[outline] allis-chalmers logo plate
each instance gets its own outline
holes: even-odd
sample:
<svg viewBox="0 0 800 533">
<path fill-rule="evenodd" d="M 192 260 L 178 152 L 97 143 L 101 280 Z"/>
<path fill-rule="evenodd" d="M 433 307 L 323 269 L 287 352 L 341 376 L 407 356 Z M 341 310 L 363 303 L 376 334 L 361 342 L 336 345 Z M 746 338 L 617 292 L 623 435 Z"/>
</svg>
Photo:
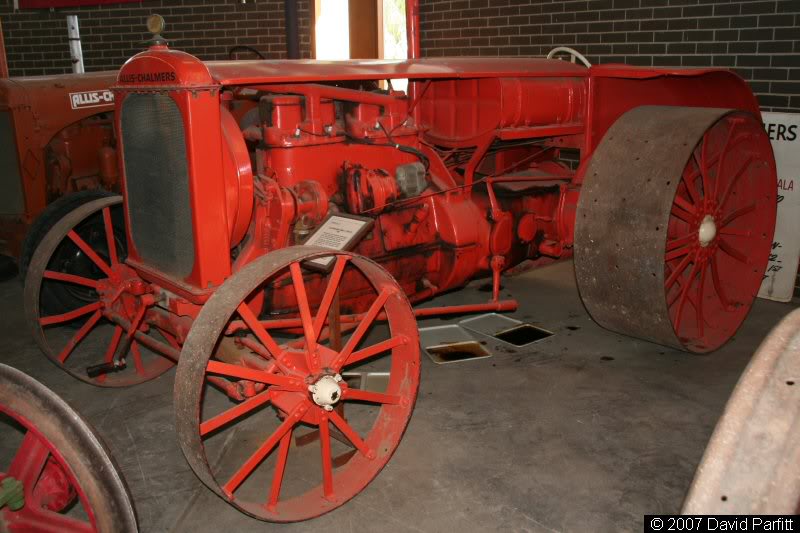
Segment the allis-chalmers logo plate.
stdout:
<svg viewBox="0 0 800 533">
<path fill-rule="evenodd" d="M 114 92 L 107 90 L 97 90 L 95 91 L 88 91 L 72 93 L 69 93 L 70 102 L 72 110 L 87 108 L 113 105 L 114 101 Z"/>
</svg>

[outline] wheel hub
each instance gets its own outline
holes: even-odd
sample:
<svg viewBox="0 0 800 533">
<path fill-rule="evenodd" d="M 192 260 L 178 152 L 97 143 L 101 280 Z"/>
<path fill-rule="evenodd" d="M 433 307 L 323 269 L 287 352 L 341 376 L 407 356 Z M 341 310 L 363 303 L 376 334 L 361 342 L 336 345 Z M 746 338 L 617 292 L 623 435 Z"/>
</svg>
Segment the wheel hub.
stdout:
<svg viewBox="0 0 800 533">
<path fill-rule="evenodd" d="M 706 215 L 701 222 L 698 231 L 698 236 L 699 242 L 702 247 L 707 247 L 715 238 L 717 234 L 717 228 L 713 215 Z"/>
<path fill-rule="evenodd" d="M 309 391 L 315 404 L 321 407 L 327 411 L 333 410 L 333 406 L 341 399 L 342 391 L 340 384 L 342 377 L 338 374 L 334 375 L 326 375 L 321 378 L 314 384 L 309 386 Z"/>
</svg>

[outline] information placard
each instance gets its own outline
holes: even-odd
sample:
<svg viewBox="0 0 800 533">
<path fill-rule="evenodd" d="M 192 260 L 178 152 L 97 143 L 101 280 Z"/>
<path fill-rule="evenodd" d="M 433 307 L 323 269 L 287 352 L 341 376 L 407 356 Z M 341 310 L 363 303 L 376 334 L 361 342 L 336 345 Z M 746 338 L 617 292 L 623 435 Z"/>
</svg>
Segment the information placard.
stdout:
<svg viewBox="0 0 800 533">
<path fill-rule="evenodd" d="M 303 245 L 322 247 L 340 251 L 351 249 L 371 227 L 372 219 L 350 215 L 334 214 L 328 217 L 314 232 Z M 308 264 L 328 270 L 332 265 L 335 257 L 331 256 L 307 261 Z"/>
<path fill-rule="evenodd" d="M 793 294 L 800 256 L 800 189 L 800 114 L 789 113 L 768 113 L 762 113 L 765 128 L 770 138 L 775 156 L 778 176 L 778 203 L 776 229 L 769 261 L 758 296 L 764 298 L 785 302 L 790 301 Z"/>
</svg>

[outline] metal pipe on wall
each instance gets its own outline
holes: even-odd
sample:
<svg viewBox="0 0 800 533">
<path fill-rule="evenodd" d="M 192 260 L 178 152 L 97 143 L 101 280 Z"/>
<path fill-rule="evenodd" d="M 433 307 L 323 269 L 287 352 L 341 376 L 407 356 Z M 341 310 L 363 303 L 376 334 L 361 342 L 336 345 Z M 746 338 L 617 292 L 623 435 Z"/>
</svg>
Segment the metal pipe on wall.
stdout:
<svg viewBox="0 0 800 533">
<path fill-rule="evenodd" d="M 82 50 L 79 30 L 78 15 L 67 15 L 68 38 L 69 42 L 71 60 L 72 64 L 72 69 L 74 73 L 85 73 L 84 67 Z"/>
<path fill-rule="evenodd" d="M 417 58 L 421 57 L 421 53 L 419 19 L 419 0 L 406 0 L 406 21 L 408 58 Z"/>
<path fill-rule="evenodd" d="M 298 11 L 297 0 L 285 0 L 285 25 L 286 37 L 287 59 L 300 59 L 299 44 L 299 30 Z"/>
</svg>

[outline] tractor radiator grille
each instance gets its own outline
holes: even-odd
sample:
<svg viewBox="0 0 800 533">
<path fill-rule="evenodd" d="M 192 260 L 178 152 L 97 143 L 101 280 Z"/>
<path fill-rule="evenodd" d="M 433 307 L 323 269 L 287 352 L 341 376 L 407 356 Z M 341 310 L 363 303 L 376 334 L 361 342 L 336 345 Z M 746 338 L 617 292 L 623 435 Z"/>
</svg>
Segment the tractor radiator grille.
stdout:
<svg viewBox="0 0 800 533">
<path fill-rule="evenodd" d="M 193 229 L 191 216 L 188 167 L 183 122 L 179 108 L 170 96 L 159 94 L 130 94 L 123 101 L 121 116 L 122 148 L 131 236 L 138 254 L 144 262 L 173 277 L 181 279 L 189 275 L 194 263 Z"/>
</svg>

